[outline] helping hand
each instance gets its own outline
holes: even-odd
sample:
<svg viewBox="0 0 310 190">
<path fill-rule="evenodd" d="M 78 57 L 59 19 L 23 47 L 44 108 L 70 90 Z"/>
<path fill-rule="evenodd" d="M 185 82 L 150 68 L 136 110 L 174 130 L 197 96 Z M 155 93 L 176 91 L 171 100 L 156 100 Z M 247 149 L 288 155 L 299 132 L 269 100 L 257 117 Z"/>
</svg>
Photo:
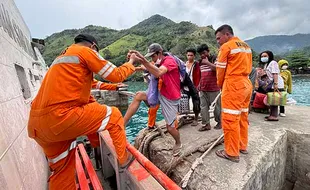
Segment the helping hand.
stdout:
<svg viewBox="0 0 310 190">
<path fill-rule="evenodd" d="M 141 65 L 137 67 L 135 67 L 135 71 L 143 71 L 147 69 L 142 65 Z"/>
<path fill-rule="evenodd" d="M 140 59 L 142 59 L 142 60 L 146 58 L 138 51 L 134 50 L 130 50 L 129 53 L 134 54 Z"/>
</svg>

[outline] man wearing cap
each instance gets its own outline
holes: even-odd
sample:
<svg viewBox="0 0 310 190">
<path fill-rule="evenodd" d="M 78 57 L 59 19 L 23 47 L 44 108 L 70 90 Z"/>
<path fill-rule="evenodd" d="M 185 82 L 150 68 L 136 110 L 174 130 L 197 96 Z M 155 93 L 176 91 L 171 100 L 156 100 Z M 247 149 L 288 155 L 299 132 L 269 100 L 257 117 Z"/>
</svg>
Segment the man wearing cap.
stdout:
<svg viewBox="0 0 310 190">
<path fill-rule="evenodd" d="M 148 53 L 144 56 L 137 51 L 130 51 L 130 53 L 135 54 L 139 59 L 139 60 L 148 71 L 156 77 L 161 78 L 162 82 L 159 95 L 159 99 L 162 110 L 162 113 L 166 122 L 167 130 L 171 134 L 175 141 L 175 145 L 173 148 L 173 155 L 176 156 L 180 153 L 182 146 L 180 140 L 180 135 L 176 127 L 175 123 L 177 119 L 178 106 L 181 95 L 180 88 L 180 76 L 178 66 L 174 58 L 172 56 L 164 54 L 162 47 L 156 43 L 152 43 L 148 49 Z M 134 114 L 136 109 L 132 109 L 129 107 L 125 116 L 125 119 L 130 117 Z M 150 57 L 154 63 L 160 65 L 157 67 L 153 64 L 151 62 L 147 61 L 145 57 Z"/>
<path fill-rule="evenodd" d="M 93 73 L 97 73 L 103 78 L 112 82 L 121 82 L 134 73 L 135 69 L 133 64 L 137 59 L 135 54 L 131 54 L 128 62 L 119 67 L 102 58 L 98 53 L 99 49 L 96 39 L 92 36 L 85 34 L 80 34 L 74 38 L 75 43 L 62 52 L 53 62 L 45 76 L 41 86 L 35 98 L 32 103 L 28 124 L 28 135 L 32 138 L 42 147 L 44 152 L 47 157 L 51 171 L 51 175 L 49 179 L 49 189 L 76 189 L 75 180 L 75 154 L 76 138 L 83 135 L 87 135 L 91 143 L 95 147 L 99 145 L 98 131 L 108 130 L 113 141 L 119 162 L 123 167 L 127 164 L 129 155 L 126 150 L 126 137 L 123 118 L 120 112 L 117 108 L 98 104 L 90 95 L 93 79 Z"/>
</svg>

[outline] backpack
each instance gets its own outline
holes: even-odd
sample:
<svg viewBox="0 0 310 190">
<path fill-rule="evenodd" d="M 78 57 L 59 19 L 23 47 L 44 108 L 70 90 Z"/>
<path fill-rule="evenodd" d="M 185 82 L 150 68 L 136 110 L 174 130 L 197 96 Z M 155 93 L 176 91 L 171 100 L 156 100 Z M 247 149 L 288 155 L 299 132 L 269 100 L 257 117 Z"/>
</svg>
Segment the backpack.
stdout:
<svg viewBox="0 0 310 190">
<path fill-rule="evenodd" d="M 181 60 L 181 59 L 174 55 L 170 53 L 166 52 L 165 51 L 164 56 L 172 56 L 177 64 L 180 76 L 181 84 L 181 90 L 184 91 L 184 86 L 187 86 L 189 90 L 189 94 L 187 94 L 195 99 L 199 99 L 199 95 L 198 92 L 186 71 L 186 67 L 185 62 Z"/>
<path fill-rule="evenodd" d="M 165 51 L 164 56 L 172 56 L 176 62 L 178 66 L 180 77 L 181 83 L 183 83 L 185 78 L 186 78 L 186 66 L 184 62 L 176 56 L 168 52 L 166 52 Z"/>
</svg>

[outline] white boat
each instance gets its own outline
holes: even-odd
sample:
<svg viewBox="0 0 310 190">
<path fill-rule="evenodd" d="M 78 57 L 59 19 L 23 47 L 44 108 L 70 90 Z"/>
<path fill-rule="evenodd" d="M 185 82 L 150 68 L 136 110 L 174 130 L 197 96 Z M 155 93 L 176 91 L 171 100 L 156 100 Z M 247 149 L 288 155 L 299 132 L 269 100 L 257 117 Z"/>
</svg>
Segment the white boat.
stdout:
<svg viewBox="0 0 310 190">
<path fill-rule="evenodd" d="M 40 86 L 42 80 L 47 69 L 43 58 L 39 50 L 43 46 L 37 42 L 43 42 L 39 40 L 32 40 L 30 32 L 23 19 L 13 0 L 0 0 L 0 93 L 0 159 L 0 189 L 45 189 L 48 176 L 48 168 L 45 157 L 40 148 L 34 141 L 28 138 L 27 127 L 27 123 L 30 106 L 31 101 L 35 96 Z"/>
</svg>

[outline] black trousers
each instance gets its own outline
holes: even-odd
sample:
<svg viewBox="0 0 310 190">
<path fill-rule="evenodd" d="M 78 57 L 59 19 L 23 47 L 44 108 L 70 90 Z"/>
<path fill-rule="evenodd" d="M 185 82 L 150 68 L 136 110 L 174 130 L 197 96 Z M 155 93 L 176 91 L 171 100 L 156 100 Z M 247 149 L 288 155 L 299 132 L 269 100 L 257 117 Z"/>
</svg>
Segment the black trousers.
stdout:
<svg viewBox="0 0 310 190">
<path fill-rule="evenodd" d="M 280 106 L 280 113 L 285 113 L 285 106 Z"/>
</svg>

